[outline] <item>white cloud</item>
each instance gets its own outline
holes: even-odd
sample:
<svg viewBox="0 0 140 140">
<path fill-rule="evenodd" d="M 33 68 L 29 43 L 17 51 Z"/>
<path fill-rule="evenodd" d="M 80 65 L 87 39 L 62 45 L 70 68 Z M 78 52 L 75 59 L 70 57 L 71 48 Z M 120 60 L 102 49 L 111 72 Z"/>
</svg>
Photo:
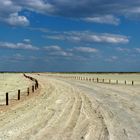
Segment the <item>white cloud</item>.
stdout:
<svg viewBox="0 0 140 140">
<path fill-rule="evenodd" d="M 117 44 L 125 44 L 129 42 L 129 38 L 128 37 L 123 35 L 119 35 L 104 33 L 97 33 L 86 31 L 76 31 L 74 32 L 62 32 L 55 34 L 45 36 L 46 38 L 60 40 L 64 40 L 74 42 L 79 42 L 94 43 L 102 43 Z"/>
<path fill-rule="evenodd" d="M 130 53 L 132 54 L 132 52 L 134 56 L 135 54 L 137 53 L 135 52 L 140 53 L 140 48 L 125 48 L 119 47 L 115 49 L 118 51 L 127 53 L 125 52 Z"/>
<path fill-rule="evenodd" d="M 39 48 L 34 46 L 30 44 L 24 43 L 20 42 L 22 43 L 18 43 L 4 42 L 0 42 L 0 48 L 5 48 L 14 49 L 18 49 L 31 50 L 39 50 Z"/>
<path fill-rule="evenodd" d="M 106 34 L 108 33 L 100 35 L 98 36 L 99 35 L 95 35 L 91 36 L 91 39 L 95 40 L 97 42 L 103 42 L 107 43 L 120 44 L 118 43 L 125 44 L 129 42 L 129 41 L 128 37 L 121 35 L 120 35 Z"/>
<path fill-rule="evenodd" d="M 135 48 L 135 49 L 139 54 L 140 52 L 140 48 Z"/>
<path fill-rule="evenodd" d="M 50 45 L 52 46 L 47 46 L 43 48 L 48 52 L 49 55 L 58 56 L 65 56 L 66 57 L 74 55 L 70 52 L 66 50 L 65 50 L 59 46 L 57 45 Z"/>
<path fill-rule="evenodd" d="M 15 26 L 27 26 L 31 23 L 30 22 L 25 15 L 20 15 L 19 13 L 24 10 L 27 10 L 41 13 L 46 14 L 51 12 L 52 10 L 53 12 L 53 6 L 49 3 L 47 3 L 43 0 L 23 0 L 25 1 L 19 0 L 0 0 L 0 21 L 3 22 L 4 22 L 10 25 Z"/>
<path fill-rule="evenodd" d="M 48 46 L 44 47 L 45 50 L 50 51 L 61 51 L 62 49 L 60 46 L 56 45 L 50 45 L 52 46 Z"/>
<path fill-rule="evenodd" d="M 60 56 L 65 57 L 74 57 L 74 58 L 78 56 L 85 57 L 81 55 L 83 55 L 84 52 L 87 56 L 87 54 L 91 54 L 94 53 L 94 54 L 100 51 L 95 48 L 89 47 L 74 47 L 70 49 L 59 47 L 61 46 L 55 45 L 51 45 L 53 46 L 47 46 L 43 48 L 45 49 L 48 56 L 58 57 L 58 56 L 62 57 Z"/>
<path fill-rule="evenodd" d="M 3 20 L 7 23 L 14 26 L 28 26 L 29 24 L 29 20 L 24 16 L 19 16 L 18 13 L 13 13 L 9 15 L 10 16 L 4 19 Z"/>
<path fill-rule="evenodd" d="M 119 47 L 115 49 L 118 51 L 123 52 L 130 52 L 130 49 L 128 48 L 123 48 Z"/>
<path fill-rule="evenodd" d="M 3 22 L 4 22 L 10 25 L 15 26 L 25 26 L 29 25 L 30 22 L 29 21 L 27 18 L 27 17 L 20 15 L 19 14 L 19 13 L 22 9 L 23 8 L 19 5 L 18 5 L 11 0 L 0 0 L 0 21 Z"/>
<path fill-rule="evenodd" d="M 49 29 L 45 28 L 36 28 L 32 27 L 28 27 L 26 28 L 32 31 L 38 31 L 46 33 L 49 32 Z"/>
<path fill-rule="evenodd" d="M 25 60 L 25 56 L 19 53 L 18 53 L 14 55 L 13 58 L 15 60 L 20 61 Z"/>
<path fill-rule="evenodd" d="M 89 47 L 76 47 L 74 50 L 81 52 L 88 53 L 97 53 L 99 51 L 97 49 Z"/>
<path fill-rule="evenodd" d="M 37 12 L 45 14 L 48 14 L 54 12 L 55 10 L 52 4 L 44 0 L 23 0 L 25 1 L 20 0 L 22 1 L 18 1 L 15 3 L 21 6 L 26 9 Z"/>
<path fill-rule="evenodd" d="M 101 16 L 89 17 L 83 18 L 81 19 L 87 22 L 96 23 L 106 24 L 119 25 L 120 21 L 121 20 L 117 18 L 112 15 L 103 15 L 105 16 Z"/>
<path fill-rule="evenodd" d="M 113 60 L 117 60 L 119 58 L 117 56 L 113 56 L 111 57 Z"/>
<path fill-rule="evenodd" d="M 8 17 L 9 14 L 16 13 L 19 11 L 21 11 L 22 7 L 21 9 L 21 6 L 17 5 L 15 2 L 14 4 L 12 0 L 0 0 L 0 17 L 3 17 L 1 16 L 5 17 L 4 16 L 7 17 Z"/>
<path fill-rule="evenodd" d="M 140 16 L 140 2 L 139 0 L 135 1 L 125 0 L 110 1 L 102 0 L 81 0 L 83 1 L 74 0 L 68 1 L 70 0 L 0 0 L 0 20 L 1 22 L 5 22 L 11 25 L 16 25 L 25 26 L 29 25 L 29 21 L 25 15 L 19 15 L 20 11 L 27 10 L 46 15 L 61 16 L 68 17 L 66 18 L 72 17 L 76 19 L 82 19 L 89 22 L 103 23 L 108 24 L 118 25 L 120 21 L 114 16 L 124 16 L 129 17 Z"/>
<path fill-rule="evenodd" d="M 63 50 L 60 51 L 54 51 L 49 53 L 49 55 L 58 56 L 70 57 L 74 55 L 70 52 L 67 52 Z"/>
<path fill-rule="evenodd" d="M 30 22 L 28 21 L 30 20 L 26 19 L 28 18 L 22 15 L 19 15 L 19 13 L 22 9 L 22 7 L 11 0 L 0 0 L 0 21 L 3 22 L 4 22 L 10 25 L 15 26 L 25 26 L 29 25 Z"/>
<path fill-rule="evenodd" d="M 118 60 L 118 57 L 116 56 L 112 56 L 109 58 L 105 59 L 105 61 L 109 62 L 113 62 Z"/>
<path fill-rule="evenodd" d="M 31 40 L 27 38 L 22 41 L 26 43 L 31 43 Z"/>
<path fill-rule="evenodd" d="M 56 40 L 65 40 L 65 37 L 62 35 L 52 35 L 54 36 L 50 35 L 45 35 L 47 36 L 43 36 L 46 38 Z"/>
</svg>

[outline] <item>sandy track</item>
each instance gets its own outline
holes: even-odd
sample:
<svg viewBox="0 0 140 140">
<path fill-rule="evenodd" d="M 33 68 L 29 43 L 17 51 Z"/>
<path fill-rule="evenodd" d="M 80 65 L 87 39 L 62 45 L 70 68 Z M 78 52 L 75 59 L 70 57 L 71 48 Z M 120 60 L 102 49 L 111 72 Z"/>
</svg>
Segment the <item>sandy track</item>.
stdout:
<svg viewBox="0 0 140 140">
<path fill-rule="evenodd" d="M 21 139 L 26 140 L 30 139 L 33 140 L 83 140 L 81 139 L 90 140 L 137 140 L 140 136 L 140 119 L 139 86 L 134 86 L 133 88 L 129 86 L 125 87 L 120 85 L 109 85 L 92 83 L 60 78 L 54 78 L 43 75 L 38 76 L 36 75 L 31 75 L 36 78 L 37 78 L 41 86 L 41 93 L 23 102 L 12 108 L 10 111 L 1 113 L 0 116 L 0 140 L 17 140 Z"/>
<path fill-rule="evenodd" d="M 140 92 L 140 87 L 138 86 L 130 86 L 117 85 L 99 84 L 88 82 L 68 80 L 63 80 L 77 87 L 88 95 L 89 95 L 89 98 L 93 100 L 92 103 L 93 103 L 95 107 L 96 105 L 99 112 L 100 111 L 103 117 L 109 133 L 110 139 L 121 140 L 129 140 L 127 139 L 134 140 L 138 140 L 140 137 Z"/>
</svg>

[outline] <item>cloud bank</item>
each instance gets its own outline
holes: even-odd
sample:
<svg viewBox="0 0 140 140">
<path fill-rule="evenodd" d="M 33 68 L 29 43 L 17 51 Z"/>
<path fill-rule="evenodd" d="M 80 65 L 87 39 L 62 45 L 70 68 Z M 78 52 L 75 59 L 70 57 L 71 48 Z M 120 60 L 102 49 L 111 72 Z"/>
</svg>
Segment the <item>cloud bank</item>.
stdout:
<svg viewBox="0 0 140 140">
<path fill-rule="evenodd" d="M 80 0 L 82 1 L 76 0 L 70 0 L 72 1 L 66 0 L 23 0 L 25 1 L 19 0 L 0 0 L 0 20 L 1 22 L 5 22 L 11 25 L 25 26 L 29 25 L 30 22 L 28 18 L 24 15 L 20 15 L 20 12 L 26 10 L 46 15 L 61 16 L 69 18 L 72 18 L 81 19 L 88 22 L 92 22 L 109 24 L 118 25 L 120 21 L 118 17 L 118 16 L 133 17 L 138 17 L 139 19 L 140 13 L 140 2 L 139 0 L 135 1 L 129 0 L 119 0 L 115 1 L 111 0 L 110 1 L 102 0 Z"/>
<path fill-rule="evenodd" d="M 5 42 L 0 42 L 0 48 L 4 48 L 5 50 L 5 48 L 10 49 L 15 49 L 28 50 L 39 50 L 39 48 L 32 45 L 32 44 L 21 42 L 17 43 Z"/>
<path fill-rule="evenodd" d="M 104 33 L 97 33 L 86 31 L 71 31 L 69 32 L 63 32 L 55 33 L 51 35 L 46 35 L 45 38 L 57 40 L 61 40 L 73 42 L 77 42 L 92 43 L 102 43 L 117 44 L 124 44 L 129 43 L 129 37 L 123 35 L 119 35 Z"/>
</svg>

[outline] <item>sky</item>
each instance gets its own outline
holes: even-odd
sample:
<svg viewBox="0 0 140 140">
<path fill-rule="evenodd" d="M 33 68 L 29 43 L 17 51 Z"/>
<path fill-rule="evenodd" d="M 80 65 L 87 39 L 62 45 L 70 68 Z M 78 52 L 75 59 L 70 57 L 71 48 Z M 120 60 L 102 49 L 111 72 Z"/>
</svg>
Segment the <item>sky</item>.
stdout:
<svg viewBox="0 0 140 140">
<path fill-rule="evenodd" d="M 0 71 L 33 71 L 46 72 L 44 71 L 53 72 L 121 72 L 140 72 L 140 0 L 74 0 L 0 0 Z"/>
</svg>

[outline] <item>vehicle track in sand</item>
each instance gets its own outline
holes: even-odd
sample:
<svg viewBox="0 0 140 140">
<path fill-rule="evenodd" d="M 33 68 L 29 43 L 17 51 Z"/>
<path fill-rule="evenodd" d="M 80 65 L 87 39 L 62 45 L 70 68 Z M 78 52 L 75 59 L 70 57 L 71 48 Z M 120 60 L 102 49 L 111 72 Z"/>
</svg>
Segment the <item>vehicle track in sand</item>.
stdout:
<svg viewBox="0 0 140 140">
<path fill-rule="evenodd" d="M 113 85 L 96 83 L 84 81 L 70 80 L 71 79 L 57 78 L 59 79 L 74 86 L 78 88 L 89 96 L 89 98 L 93 99 L 92 103 L 96 106 L 101 113 L 107 126 L 109 133 L 110 139 L 117 140 L 138 140 L 140 136 L 140 90 L 140 86 L 136 85 L 138 86 Z"/>
<path fill-rule="evenodd" d="M 41 86 L 41 92 L 38 96 L 34 96 L 28 100 L 18 104 L 10 110 L 6 112 L 3 112 L 0 116 L 0 139 L 3 140 L 29 140 L 27 139 L 34 140 L 83 140 L 81 139 L 90 140 L 109 140 L 109 135 L 108 130 L 101 113 L 97 111 L 95 111 L 95 107 L 93 106 L 92 102 L 88 96 L 78 88 L 72 85 L 61 80 L 56 80 L 56 79 L 43 76 L 31 75 L 36 78 L 37 78 Z"/>
</svg>

